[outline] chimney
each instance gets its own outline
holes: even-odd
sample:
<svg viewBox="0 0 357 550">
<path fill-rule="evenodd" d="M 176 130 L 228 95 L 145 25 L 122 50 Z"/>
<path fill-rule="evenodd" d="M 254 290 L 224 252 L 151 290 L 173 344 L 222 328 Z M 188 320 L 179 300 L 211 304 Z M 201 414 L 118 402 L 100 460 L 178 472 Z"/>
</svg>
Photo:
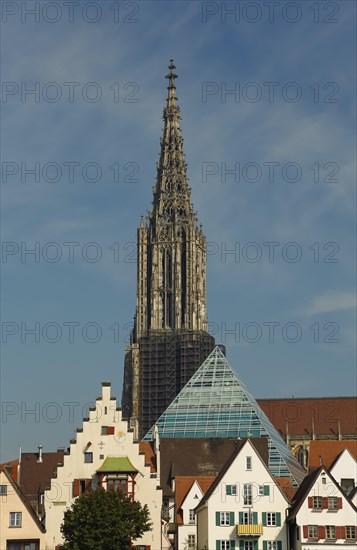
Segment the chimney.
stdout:
<svg viewBox="0 0 357 550">
<path fill-rule="evenodd" d="M 38 456 L 37 463 L 43 463 L 43 458 L 42 451 L 43 447 L 44 446 L 40 445 L 38 447 Z"/>
</svg>

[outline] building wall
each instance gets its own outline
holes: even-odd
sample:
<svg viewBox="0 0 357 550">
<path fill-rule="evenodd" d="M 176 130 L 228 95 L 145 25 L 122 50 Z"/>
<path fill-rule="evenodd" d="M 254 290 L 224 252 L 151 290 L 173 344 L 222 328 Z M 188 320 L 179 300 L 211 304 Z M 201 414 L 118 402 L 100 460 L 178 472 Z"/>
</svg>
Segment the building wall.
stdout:
<svg viewBox="0 0 357 550">
<path fill-rule="evenodd" d="M 52 480 L 50 490 L 45 493 L 47 541 L 47 550 L 52 550 L 62 542 L 60 528 L 65 510 L 72 505 L 75 499 L 73 495 L 73 479 L 91 479 L 108 456 L 127 456 L 133 465 L 139 472 L 136 477 L 135 492 L 134 498 L 143 505 L 148 504 L 151 520 L 153 524 L 152 530 L 134 543 L 150 546 L 151 550 L 159 550 L 161 546 L 161 523 L 162 489 L 157 489 L 158 480 L 150 475 L 150 466 L 145 466 L 145 458 L 143 454 L 139 454 L 139 444 L 133 442 L 133 433 L 127 431 L 127 422 L 122 420 L 121 410 L 117 409 L 116 399 L 110 397 L 110 385 L 102 385 L 102 398 L 97 398 L 95 410 L 90 410 L 89 418 L 83 422 L 83 430 L 78 431 L 76 442 L 72 441 L 70 447 L 70 453 L 64 456 L 63 467 L 57 468 L 57 478 Z M 114 426 L 114 435 L 102 435 L 101 430 L 102 426 Z M 86 449 L 93 454 L 93 463 L 84 463 L 84 453 Z"/>
<path fill-rule="evenodd" d="M 208 517 L 203 522 L 206 527 L 208 535 L 205 535 L 205 527 L 202 526 L 203 511 L 198 511 L 198 546 L 200 550 L 206 544 L 210 550 L 215 549 L 217 540 L 235 540 L 235 548 L 239 549 L 239 540 L 250 540 L 246 537 L 237 537 L 236 532 L 236 526 L 239 522 L 239 512 L 246 512 L 250 510 L 257 514 L 257 524 L 263 524 L 263 513 L 274 512 L 280 514 L 281 526 L 264 526 L 262 535 L 256 538 L 258 542 L 258 550 L 263 550 L 263 541 L 280 541 L 283 549 L 287 549 L 287 531 L 285 521 L 286 511 L 288 503 L 258 455 L 249 441 L 248 441 L 228 469 L 217 488 L 208 500 Z M 233 512 L 233 525 L 227 526 L 216 526 L 216 512 Z M 253 484 L 253 501 L 252 506 L 245 506 L 243 500 L 243 484 Z M 258 496 L 258 486 L 269 485 L 269 495 Z M 227 495 L 227 486 L 237 485 L 237 495 Z M 252 456 L 252 470 L 246 470 L 246 456 Z"/>
<path fill-rule="evenodd" d="M 30 541 L 39 540 L 40 546 L 40 550 L 45 550 L 46 546 L 46 534 L 42 532 L 38 525 L 12 485 L 3 471 L 0 474 L 0 485 L 7 485 L 7 495 L 0 495 L 0 546 L 1 550 L 6 550 L 7 545 L 7 541 L 16 540 L 26 540 Z M 21 527 L 10 527 L 10 512 L 20 512 L 22 515 Z"/>
<path fill-rule="evenodd" d="M 356 486 L 357 470 L 357 463 L 353 456 L 351 455 L 349 451 L 344 451 L 335 464 L 330 470 L 331 475 L 334 477 L 337 483 L 341 485 L 341 479 L 353 479 L 354 486 Z"/>
<path fill-rule="evenodd" d="M 190 535 L 194 535 L 197 543 L 197 519 L 196 514 L 194 520 L 190 522 L 190 509 L 193 511 L 200 501 L 203 495 L 203 493 L 196 480 L 192 486 L 183 502 L 181 507 L 183 515 L 183 524 L 178 524 L 178 531 L 177 550 L 186 550 L 187 546 L 188 536 Z M 197 495 L 198 499 L 194 497 Z"/>
<path fill-rule="evenodd" d="M 326 526 L 344 526 L 351 525 L 356 526 L 357 520 L 356 512 L 344 494 L 342 490 L 340 491 L 327 475 L 322 470 L 314 485 L 309 492 L 307 497 L 298 512 L 296 518 L 297 527 L 301 530 L 299 538 L 301 542 L 301 548 L 306 550 L 312 547 L 323 547 L 324 550 L 330 550 L 338 548 L 346 548 L 346 544 L 345 539 L 338 539 L 334 542 L 326 542 L 326 537 L 313 541 L 304 536 L 303 526 L 309 525 Z M 315 510 L 309 507 L 309 498 L 315 496 L 325 498 L 334 496 L 341 499 L 342 503 L 342 507 L 336 511 L 332 511 L 327 509 Z M 322 482 L 325 478 L 326 483 Z"/>
</svg>

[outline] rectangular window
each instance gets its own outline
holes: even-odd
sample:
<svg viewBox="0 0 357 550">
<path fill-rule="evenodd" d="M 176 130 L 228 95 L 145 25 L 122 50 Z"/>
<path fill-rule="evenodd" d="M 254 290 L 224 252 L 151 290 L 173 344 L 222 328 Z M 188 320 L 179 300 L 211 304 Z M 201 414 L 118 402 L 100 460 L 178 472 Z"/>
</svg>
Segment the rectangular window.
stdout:
<svg viewBox="0 0 357 550">
<path fill-rule="evenodd" d="M 264 494 L 264 487 L 263 485 L 259 485 L 258 494 L 259 496 L 263 496 Z"/>
<path fill-rule="evenodd" d="M 220 525 L 223 526 L 229 526 L 230 524 L 230 513 L 228 512 L 220 512 Z"/>
<path fill-rule="evenodd" d="M 317 509 L 318 510 L 322 509 L 322 497 L 318 496 L 314 496 L 313 499 L 313 509 Z"/>
<path fill-rule="evenodd" d="M 189 522 L 191 523 L 195 523 L 195 518 L 196 520 L 195 513 L 194 509 L 190 509 L 189 512 Z"/>
<path fill-rule="evenodd" d="M 232 485 L 231 488 L 231 495 L 232 495 L 236 496 L 237 494 L 237 487 L 236 485 Z"/>
<path fill-rule="evenodd" d="M 252 516 L 251 512 L 243 512 L 242 523 L 246 525 L 251 524 L 253 523 Z"/>
<path fill-rule="evenodd" d="M 101 435 L 108 435 L 108 426 L 102 426 L 101 429 Z"/>
<path fill-rule="evenodd" d="M 356 539 L 356 527 L 354 526 L 346 526 L 346 539 L 352 540 L 350 539 Z"/>
<path fill-rule="evenodd" d="M 308 528 L 308 538 L 311 539 L 317 539 L 318 537 L 318 529 L 317 525 L 309 525 Z"/>
<path fill-rule="evenodd" d="M 328 509 L 331 510 L 338 510 L 338 498 L 336 497 L 328 497 Z"/>
<path fill-rule="evenodd" d="M 85 452 L 84 455 L 84 462 L 87 463 L 93 463 L 93 453 L 91 452 Z"/>
<path fill-rule="evenodd" d="M 336 533 L 335 526 L 326 526 L 326 539 L 330 539 L 331 540 L 336 539 Z"/>
<path fill-rule="evenodd" d="M 278 545 L 277 541 L 267 541 L 267 550 L 278 550 Z"/>
<path fill-rule="evenodd" d="M 270 512 L 268 512 L 266 516 L 267 520 L 267 526 L 276 526 L 276 513 Z"/>
<path fill-rule="evenodd" d="M 220 545 L 221 550 L 230 550 L 230 541 L 228 540 L 221 540 L 221 547 Z"/>
<path fill-rule="evenodd" d="M 7 485 L 0 485 L 0 495 L 7 495 Z"/>
<path fill-rule="evenodd" d="M 119 492 L 123 494 L 127 494 L 127 479 L 125 478 L 117 479 L 119 478 L 108 478 L 107 481 L 107 489 L 108 491 L 113 490 Z"/>
<path fill-rule="evenodd" d="M 250 484 L 244 484 L 243 491 L 244 505 L 248 505 L 248 506 L 252 505 L 252 485 Z"/>
<path fill-rule="evenodd" d="M 22 513 L 20 512 L 10 512 L 9 517 L 9 527 L 21 527 L 22 521 Z"/>
<path fill-rule="evenodd" d="M 252 470 L 252 457 L 250 456 L 246 456 L 246 470 Z"/>
<path fill-rule="evenodd" d="M 196 536 L 193 534 L 189 534 L 187 538 L 187 546 L 188 550 L 195 550 L 196 548 Z"/>
<path fill-rule="evenodd" d="M 254 541 L 244 541 L 244 550 L 254 550 Z"/>
</svg>

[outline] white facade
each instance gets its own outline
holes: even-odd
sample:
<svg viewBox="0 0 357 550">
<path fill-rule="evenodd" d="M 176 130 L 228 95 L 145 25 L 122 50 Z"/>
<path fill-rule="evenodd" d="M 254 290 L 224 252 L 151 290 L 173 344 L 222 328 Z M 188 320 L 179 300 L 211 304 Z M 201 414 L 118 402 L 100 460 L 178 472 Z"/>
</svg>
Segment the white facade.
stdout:
<svg viewBox="0 0 357 550">
<path fill-rule="evenodd" d="M 198 504 L 203 497 L 203 493 L 201 488 L 197 481 L 194 481 L 188 493 L 183 501 L 181 506 L 183 519 L 183 523 L 177 525 L 177 550 L 196 550 L 197 544 L 197 526 L 196 528 L 197 521 L 195 509 Z"/>
<path fill-rule="evenodd" d="M 51 481 L 51 489 L 45 492 L 45 499 L 47 542 L 46 550 L 54 550 L 63 540 L 60 532 L 60 528 L 65 510 L 75 501 L 75 494 L 85 491 L 89 484 L 95 488 L 97 478 L 96 473 L 107 457 L 126 457 L 138 471 L 135 477 L 135 483 L 128 482 L 128 492 L 134 486 L 134 499 L 139 501 L 143 505 L 148 505 L 152 525 L 152 530 L 144 534 L 142 538 L 134 542 L 134 546 L 146 546 L 146 550 L 160 550 L 162 542 L 161 525 L 162 490 L 157 488 L 160 483 L 155 474 L 150 474 L 150 466 L 145 466 L 145 456 L 139 453 L 139 444 L 133 442 L 133 432 L 128 432 L 127 422 L 122 420 L 122 412 L 117 406 L 115 398 L 110 397 L 110 383 L 102 383 L 102 397 L 96 399 L 96 407 L 89 410 L 89 418 L 84 420 L 82 430 L 77 430 L 77 441 L 71 441 L 70 452 L 64 456 L 63 466 L 57 468 L 57 477 Z"/>
<path fill-rule="evenodd" d="M 356 538 L 357 510 L 325 469 L 321 468 L 317 474 L 316 479 L 306 495 L 300 507 L 296 513 L 296 525 L 295 536 L 292 541 L 294 550 L 311 550 L 315 548 L 322 548 L 326 550 L 335 550 L 339 548 L 355 548 Z"/>
<path fill-rule="evenodd" d="M 337 458 L 329 470 L 331 474 L 344 491 L 348 494 L 353 490 L 357 483 L 357 462 L 348 449 L 346 448 Z"/>
<path fill-rule="evenodd" d="M 223 474 L 221 473 L 196 510 L 197 516 L 198 549 L 217 550 L 266 550 L 271 549 L 284 550 L 288 549 L 287 532 L 285 520 L 288 505 L 288 501 L 282 492 L 251 442 L 248 439 Z"/>
<path fill-rule="evenodd" d="M 11 478 L 10 473 L 8 476 L 4 471 L 0 471 L 0 546 L 1 550 L 13 550 L 15 542 L 20 545 L 21 550 L 45 550 L 46 546 L 46 536 L 36 516 L 20 492 L 15 483 Z"/>
</svg>

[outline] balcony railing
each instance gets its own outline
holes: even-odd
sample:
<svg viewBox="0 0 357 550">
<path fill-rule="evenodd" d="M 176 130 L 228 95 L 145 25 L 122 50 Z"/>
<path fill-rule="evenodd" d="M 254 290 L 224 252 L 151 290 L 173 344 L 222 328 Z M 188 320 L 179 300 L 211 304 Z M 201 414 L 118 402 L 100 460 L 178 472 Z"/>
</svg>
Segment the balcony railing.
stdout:
<svg viewBox="0 0 357 550">
<path fill-rule="evenodd" d="M 236 525 L 236 532 L 237 536 L 259 536 L 263 534 L 263 525 L 261 524 L 240 524 Z"/>
</svg>

